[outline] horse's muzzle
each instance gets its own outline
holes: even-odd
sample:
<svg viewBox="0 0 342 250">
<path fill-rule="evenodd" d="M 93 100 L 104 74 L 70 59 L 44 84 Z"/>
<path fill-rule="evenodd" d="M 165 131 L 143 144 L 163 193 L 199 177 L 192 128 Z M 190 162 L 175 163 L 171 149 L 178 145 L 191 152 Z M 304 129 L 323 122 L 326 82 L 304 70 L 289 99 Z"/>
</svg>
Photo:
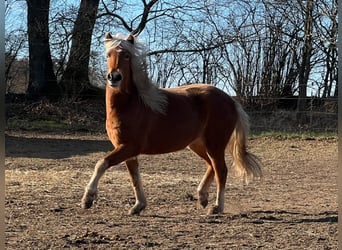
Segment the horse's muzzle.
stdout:
<svg viewBox="0 0 342 250">
<path fill-rule="evenodd" d="M 122 76 L 120 72 L 115 71 L 115 72 L 108 73 L 107 76 L 108 83 L 113 87 L 118 86 L 120 83 L 122 79 Z"/>
</svg>

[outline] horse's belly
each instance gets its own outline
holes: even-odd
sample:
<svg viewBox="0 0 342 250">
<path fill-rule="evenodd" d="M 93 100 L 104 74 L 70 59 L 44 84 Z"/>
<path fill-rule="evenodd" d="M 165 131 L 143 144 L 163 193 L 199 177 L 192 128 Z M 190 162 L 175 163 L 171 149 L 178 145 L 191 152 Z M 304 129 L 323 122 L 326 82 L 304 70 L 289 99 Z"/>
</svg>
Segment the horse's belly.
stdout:
<svg viewBox="0 0 342 250">
<path fill-rule="evenodd" d="M 173 152 L 181 150 L 187 147 L 193 140 L 185 141 L 174 140 L 170 141 L 165 140 L 163 141 L 158 142 L 160 143 L 151 144 L 146 147 L 142 150 L 142 154 L 160 154 Z"/>
<path fill-rule="evenodd" d="M 149 135 L 147 135 L 145 146 L 143 148 L 142 153 L 147 154 L 156 154 L 167 153 L 176 151 L 181 150 L 185 148 L 198 137 L 200 136 L 201 130 L 199 125 L 190 120 L 192 122 L 185 122 L 186 124 L 182 123 L 174 124 L 170 124 L 163 126 L 161 126 L 155 129 L 150 131 Z"/>
</svg>

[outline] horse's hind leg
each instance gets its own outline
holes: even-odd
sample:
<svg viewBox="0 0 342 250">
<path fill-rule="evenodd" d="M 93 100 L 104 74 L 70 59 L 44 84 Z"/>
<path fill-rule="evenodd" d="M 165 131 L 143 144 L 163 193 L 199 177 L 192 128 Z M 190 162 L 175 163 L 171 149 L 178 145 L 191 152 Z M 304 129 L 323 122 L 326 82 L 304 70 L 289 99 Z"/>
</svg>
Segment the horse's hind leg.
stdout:
<svg viewBox="0 0 342 250">
<path fill-rule="evenodd" d="M 218 155 L 211 157 L 213 156 L 210 156 L 213 168 L 214 168 L 215 173 L 215 177 L 217 185 L 217 193 L 215 205 L 208 211 L 208 214 L 215 214 L 222 213 L 224 209 L 224 198 L 225 186 L 228 172 L 225 161 L 224 154 L 225 153 L 223 153 Z"/>
<path fill-rule="evenodd" d="M 208 200 L 209 194 L 208 190 L 214 178 L 214 173 L 213 169 L 211 165 L 207 164 L 207 168 L 206 172 L 201 181 L 199 185 L 197 190 L 199 199 L 199 203 L 204 209 L 208 204 Z"/>
<path fill-rule="evenodd" d="M 205 144 L 209 158 L 210 158 L 211 164 L 215 173 L 215 177 L 217 189 L 217 193 L 215 205 L 208 211 L 208 214 L 216 214 L 224 212 L 224 199 L 225 187 L 227 179 L 228 171 L 225 161 L 225 151 L 226 147 L 231 135 L 234 128 L 234 125 L 228 116 L 220 118 L 220 122 L 213 120 L 207 125 L 205 133 Z"/>
<path fill-rule="evenodd" d="M 138 162 L 136 157 L 134 157 L 130 159 L 125 161 L 126 167 L 130 175 L 131 181 L 133 188 L 135 196 L 136 201 L 134 206 L 130 209 L 129 214 L 134 215 L 134 214 L 139 215 L 142 210 L 146 207 L 146 199 L 144 194 L 140 175 Z"/>
<path fill-rule="evenodd" d="M 222 145 L 221 149 L 216 145 L 211 148 L 207 149 L 201 141 L 196 141 L 189 145 L 189 148 L 205 160 L 207 164 L 207 170 L 198 187 L 199 203 L 204 207 L 206 207 L 208 203 L 208 190 L 215 176 L 217 187 L 217 193 L 215 205 L 208 211 L 208 214 L 217 214 L 223 212 L 224 208 L 224 194 L 226 181 L 228 172 L 225 161 L 224 152 L 225 149 Z"/>
<path fill-rule="evenodd" d="M 211 165 L 211 161 L 207 154 L 206 149 L 203 143 L 199 141 L 197 141 L 189 145 L 189 148 L 198 155 L 206 161 L 207 168 L 206 172 L 201 181 L 198 187 L 197 191 L 198 193 L 199 203 L 204 209 L 208 204 L 208 199 L 209 195 L 208 190 L 214 178 L 214 171 Z"/>
</svg>

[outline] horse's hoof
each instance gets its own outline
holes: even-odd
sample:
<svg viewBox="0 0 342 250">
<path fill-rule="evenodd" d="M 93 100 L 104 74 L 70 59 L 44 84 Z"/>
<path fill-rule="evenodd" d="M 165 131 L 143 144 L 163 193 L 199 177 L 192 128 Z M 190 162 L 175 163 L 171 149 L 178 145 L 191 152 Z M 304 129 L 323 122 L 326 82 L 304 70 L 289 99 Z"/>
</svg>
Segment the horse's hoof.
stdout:
<svg viewBox="0 0 342 250">
<path fill-rule="evenodd" d="M 217 206 L 213 206 L 213 207 L 209 209 L 207 215 L 214 215 L 222 213 L 222 209 Z"/>
<path fill-rule="evenodd" d="M 208 196 L 209 196 L 208 192 L 199 191 L 198 194 L 198 203 L 203 207 L 201 208 L 205 208 L 208 204 Z"/>
<path fill-rule="evenodd" d="M 129 210 L 128 215 L 134 215 L 139 216 L 141 211 L 142 210 L 137 210 L 132 208 L 132 209 Z"/>
<path fill-rule="evenodd" d="M 206 200 L 199 200 L 199 203 L 202 207 L 203 208 L 207 207 L 208 203 L 208 202 L 207 198 Z"/>
<path fill-rule="evenodd" d="M 82 201 L 81 206 L 83 209 L 87 209 L 91 208 L 91 207 L 93 203 L 93 201 L 88 200 L 86 201 Z"/>
<path fill-rule="evenodd" d="M 141 211 L 144 209 L 145 209 L 146 205 L 147 204 L 137 204 L 129 210 L 129 215 L 137 215 L 139 216 Z"/>
<path fill-rule="evenodd" d="M 82 199 L 81 203 L 81 207 L 84 209 L 88 209 L 92 207 L 93 203 L 93 201 L 97 198 L 97 194 L 96 192 L 92 194 L 86 191 Z"/>
</svg>

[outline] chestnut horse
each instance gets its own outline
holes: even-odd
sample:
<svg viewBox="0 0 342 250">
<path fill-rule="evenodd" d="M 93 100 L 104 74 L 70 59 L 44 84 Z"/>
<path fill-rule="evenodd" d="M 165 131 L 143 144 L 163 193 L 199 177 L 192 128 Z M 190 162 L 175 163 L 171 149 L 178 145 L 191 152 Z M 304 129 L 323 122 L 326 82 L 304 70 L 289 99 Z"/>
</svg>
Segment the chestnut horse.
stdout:
<svg viewBox="0 0 342 250">
<path fill-rule="evenodd" d="M 98 182 L 107 169 L 124 161 L 130 176 L 136 200 L 135 205 L 130 209 L 130 214 L 139 214 L 146 206 L 146 200 L 139 171 L 137 156 L 141 154 L 160 154 L 176 151 L 188 147 L 206 162 L 207 170 L 197 189 L 200 206 L 206 207 L 208 203 L 208 189 L 215 177 L 217 186 L 217 193 L 215 205 L 209 210 L 207 214 L 216 214 L 224 211 L 224 194 L 227 175 L 227 169 L 225 161 L 225 148 L 231 154 L 234 167 L 246 181 L 253 177 L 261 177 L 261 163 L 255 155 L 247 151 L 246 144 L 248 128 L 248 117 L 240 105 L 224 92 L 207 84 L 194 84 L 186 86 L 168 89 L 160 89 L 153 85 L 148 77 L 144 49 L 134 36 L 130 35 L 126 38 L 121 35 L 112 35 L 106 32 L 105 41 L 108 69 L 106 91 L 106 128 L 108 136 L 114 147 L 113 151 L 97 162 L 92 176 L 85 190 L 82 200 L 82 208 L 90 208 L 97 195 Z"/>
</svg>

